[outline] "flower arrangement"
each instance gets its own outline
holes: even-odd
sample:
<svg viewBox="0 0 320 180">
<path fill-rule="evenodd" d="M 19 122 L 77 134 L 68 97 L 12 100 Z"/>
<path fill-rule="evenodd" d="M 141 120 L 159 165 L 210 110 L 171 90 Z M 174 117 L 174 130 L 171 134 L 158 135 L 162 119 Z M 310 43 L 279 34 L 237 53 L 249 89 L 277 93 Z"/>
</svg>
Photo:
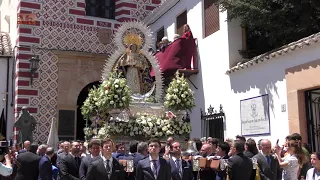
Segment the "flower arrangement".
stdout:
<svg viewBox="0 0 320 180">
<path fill-rule="evenodd" d="M 100 87 L 98 87 L 98 88 L 94 86 L 92 89 L 90 89 L 87 99 L 84 102 L 83 106 L 81 108 L 81 112 L 85 120 L 89 120 L 91 116 L 96 116 L 99 108 L 98 107 L 98 102 L 100 97 L 99 90 Z"/>
<path fill-rule="evenodd" d="M 170 83 L 166 93 L 165 100 L 164 104 L 166 108 L 176 111 L 183 110 L 189 110 L 191 111 L 193 107 L 195 107 L 194 97 L 193 92 L 190 88 L 190 87 L 183 75 L 180 76 L 178 72 L 176 72 L 175 77 Z"/>
<path fill-rule="evenodd" d="M 101 109 L 123 109 L 128 108 L 131 102 L 131 95 L 130 89 L 127 84 L 127 80 L 121 76 L 121 73 L 120 73 L 115 72 L 111 73 L 109 78 L 108 80 L 103 82 L 100 87 L 98 91 L 99 91 L 100 97 L 99 101 L 97 102 L 97 106 Z"/>
<path fill-rule="evenodd" d="M 100 137 L 107 137 L 111 135 L 120 135 L 133 137 L 137 136 L 141 136 L 149 138 L 152 137 L 160 137 L 174 135 L 180 135 L 189 134 L 191 130 L 191 124 L 181 121 L 173 121 L 168 119 L 158 118 L 160 117 L 144 114 L 146 115 L 139 115 L 137 119 L 131 120 L 127 123 L 121 122 L 113 122 L 107 123 L 99 130 L 98 135 Z"/>
</svg>

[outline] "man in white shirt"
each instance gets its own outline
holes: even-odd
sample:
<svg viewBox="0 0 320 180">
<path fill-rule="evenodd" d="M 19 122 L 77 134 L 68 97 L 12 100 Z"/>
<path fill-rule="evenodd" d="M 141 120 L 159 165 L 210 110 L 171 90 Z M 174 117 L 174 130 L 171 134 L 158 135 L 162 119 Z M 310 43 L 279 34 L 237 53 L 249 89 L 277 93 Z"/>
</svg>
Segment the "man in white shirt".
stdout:
<svg viewBox="0 0 320 180">
<path fill-rule="evenodd" d="M 139 162 L 136 169 L 136 180 L 171 180 L 171 168 L 170 164 L 166 160 L 159 156 L 160 149 L 161 145 L 160 141 L 157 139 L 153 139 L 149 141 L 148 145 L 149 157 L 146 158 L 140 161 Z M 148 169 L 152 169 L 149 172 Z"/>
<path fill-rule="evenodd" d="M 182 159 L 181 158 L 181 146 L 179 142 L 173 142 L 170 147 L 170 151 L 171 157 L 170 161 L 171 169 L 171 176 L 172 180 L 192 180 L 193 178 L 193 172 L 192 167 L 190 163 Z"/>
<path fill-rule="evenodd" d="M 113 142 L 111 139 L 107 138 L 108 139 L 103 140 L 101 144 L 102 151 L 102 155 L 101 157 L 99 156 L 93 159 L 89 168 L 88 171 L 87 175 L 86 180 L 124 180 L 126 174 L 122 165 L 120 165 L 119 161 L 116 159 L 112 157 L 113 146 Z"/>
</svg>

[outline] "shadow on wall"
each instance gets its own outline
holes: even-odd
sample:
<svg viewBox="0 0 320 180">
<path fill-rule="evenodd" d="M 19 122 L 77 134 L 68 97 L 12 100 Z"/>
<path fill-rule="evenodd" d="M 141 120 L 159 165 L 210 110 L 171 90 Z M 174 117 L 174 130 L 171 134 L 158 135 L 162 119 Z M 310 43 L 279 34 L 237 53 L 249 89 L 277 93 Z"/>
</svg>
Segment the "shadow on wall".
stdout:
<svg viewBox="0 0 320 180">
<path fill-rule="evenodd" d="M 291 68 L 288 68 L 285 73 L 286 75 L 290 74 L 294 74 L 298 72 L 305 71 L 303 70 L 308 70 L 312 68 L 315 69 L 315 68 L 319 68 L 320 64 L 320 60 L 316 60 L 316 62 L 313 61 L 309 63 L 307 63 L 303 65 L 296 66 Z"/>
<path fill-rule="evenodd" d="M 275 116 L 274 109 L 274 95 L 278 96 L 279 99 L 278 89 L 275 84 L 284 80 L 285 78 L 285 72 L 281 68 L 277 69 L 271 67 L 270 62 L 265 62 L 267 63 L 260 64 L 253 67 L 235 72 L 229 75 L 230 77 L 230 82 L 232 91 L 236 94 L 241 93 L 245 93 L 250 91 L 250 89 L 259 89 L 260 96 L 261 95 L 268 94 L 269 98 L 269 105 L 272 111 L 273 116 Z M 254 97 L 259 96 L 259 94 L 255 94 L 250 97 L 246 96 L 239 100 L 239 104 L 240 100 Z M 264 108 L 267 109 L 267 107 Z M 240 104 L 239 106 L 240 109 Z"/>
</svg>

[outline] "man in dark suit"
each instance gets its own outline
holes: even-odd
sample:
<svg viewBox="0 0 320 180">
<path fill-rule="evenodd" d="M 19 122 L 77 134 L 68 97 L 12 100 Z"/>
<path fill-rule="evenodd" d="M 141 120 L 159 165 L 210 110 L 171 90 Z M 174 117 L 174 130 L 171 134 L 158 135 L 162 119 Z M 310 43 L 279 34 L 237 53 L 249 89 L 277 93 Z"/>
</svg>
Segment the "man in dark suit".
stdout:
<svg viewBox="0 0 320 180">
<path fill-rule="evenodd" d="M 148 143 L 144 142 L 140 142 L 137 146 L 137 152 L 134 159 L 134 166 L 137 167 L 139 161 L 147 157 L 148 153 Z"/>
<path fill-rule="evenodd" d="M 281 178 L 281 171 L 278 160 L 275 156 L 272 156 L 271 151 L 271 143 L 269 140 L 265 139 L 260 142 L 260 144 L 261 152 L 260 152 L 253 157 L 256 158 L 260 169 L 260 174 L 261 180 L 280 180 Z"/>
<path fill-rule="evenodd" d="M 24 153 L 29 151 L 30 149 L 31 142 L 29 141 L 25 141 L 23 144 L 23 149 L 18 152 L 19 154 Z"/>
<path fill-rule="evenodd" d="M 220 156 L 222 160 L 223 159 L 229 159 L 228 152 L 229 154 L 230 149 L 230 145 L 226 142 L 222 142 L 218 144 L 217 149 L 217 156 Z M 216 180 L 226 180 L 226 169 L 222 170 L 224 171 L 217 171 L 216 176 Z"/>
<path fill-rule="evenodd" d="M 241 140 L 235 140 L 230 148 L 231 150 L 232 157 L 228 159 L 228 173 L 230 180 L 250 180 L 251 175 L 253 168 L 252 160 L 244 156 L 243 151 L 244 153 L 244 142 Z"/>
<path fill-rule="evenodd" d="M 181 158 L 181 147 L 179 142 L 174 142 L 170 144 L 170 151 L 171 157 L 169 161 L 170 161 L 171 169 L 171 176 L 172 180 L 192 180 L 193 178 L 193 170 L 190 163 L 182 159 Z"/>
<path fill-rule="evenodd" d="M 38 180 L 52 180 L 52 170 L 51 159 L 54 155 L 54 149 L 52 147 L 48 147 L 46 150 L 45 155 L 41 157 L 39 164 L 39 175 Z"/>
<path fill-rule="evenodd" d="M 22 153 L 17 156 L 17 162 L 16 162 L 18 167 L 17 171 L 17 175 L 15 176 L 15 180 L 37 180 L 38 178 L 39 173 L 38 168 L 40 158 L 37 154 L 36 156 L 36 152 L 38 148 L 38 144 L 34 143 L 30 145 L 30 151 Z"/>
<path fill-rule="evenodd" d="M 147 157 L 139 162 L 136 169 L 136 180 L 171 180 L 171 168 L 170 164 L 166 160 L 159 156 L 160 149 L 161 145 L 160 141 L 157 139 L 153 139 L 149 141 L 148 145 L 149 157 Z"/>
<path fill-rule="evenodd" d="M 91 140 L 88 145 L 89 150 L 91 154 L 88 155 L 82 159 L 81 164 L 79 170 L 79 174 L 80 180 L 86 180 L 87 171 L 90 164 L 92 160 L 93 159 L 99 156 L 101 144 L 101 140 L 99 139 L 91 139 Z"/>
<path fill-rule="evenodd" d="M 137 153 L 137 149 L 138 141 L 132 140 L 134 141 L 130 141 L 129 146 L 129 153 L 118 157 L 118 160 L 127 160 L 135 162 L 134 161 L 134 159 Z M 135 171 L 134 172 L 128 172 L 126 178 L 126 180 L 135 180 Z M 135 166 L 134 165 L 134 170 L 135 170 Z"/>
<path fill-rule="evenodd" d="M 79 178 L 79 168 L 81 161 L 80 155 L 79 154 L 80 150 L 80 146 L 79 142 L 75 141 L 71 143 L 71 152 L 69 153 L 61 154 L 59 157 L 60 161 L 59 163 L 61 175 L 59 176 L 61 176 L 63 180 L 78 180 Z"/>
<path fill-rule="evenodd" d="M 113 144 L 112 140 L 107 138 L 101 143 L 102 147 L 102 155 L 101 157 L 97 157 L 92 160 L 87 173 L 86 180 L 124 180 L 125 178 L 125 174 L 124 167 L 120 164 L 118 160 L 112 157 Z"/>
<path fill-rule="evenodd" d="M 215 180 L 216 176 L 216 171 L 210 168 L 202 168 L 200 172 L 200 179 L 203 180 Z M 212 144 L 204 143 L 206 144 L 203 144 L 201 149 L 200 151 L 200 155 L 205 158 L 209 157 L 210 156 L 215 156 L 215 153 L 213 153 L 213 148 Z M 196 176 L 197 178 L 197 173 Z M 215 145 L 214 147 L 216 147 Z M 215 149 L 214 151 L 216 151 Z"/>
</svg>

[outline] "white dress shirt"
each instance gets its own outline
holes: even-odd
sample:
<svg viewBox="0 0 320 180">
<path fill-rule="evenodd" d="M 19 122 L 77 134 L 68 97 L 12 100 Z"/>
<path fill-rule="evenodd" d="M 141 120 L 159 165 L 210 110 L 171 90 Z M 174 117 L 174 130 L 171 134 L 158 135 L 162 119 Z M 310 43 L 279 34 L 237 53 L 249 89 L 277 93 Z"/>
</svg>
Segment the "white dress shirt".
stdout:
<svg viewBox="0 0 320 180">
<path fill-rule="evenodd" d="M 113 160 L 112 156 L 109 160 L 110 174 L 112 171 L 112 164 Z M 104 163 L 105 169 L 107 164 L 107 159 L 103 156 L 102 157 Z"/>
<path fill-rule="evenodd" d="M 315 172 L 315 168 L 312 168 L 307 171 L 306 180 L 320 180 L 320 172 Z"/>
<path fill-rule="evenodd" d="M 153 162 L 152 164 L 153 160 L 151 157 L 152 156 L 149 156 L 150 164 L 151 169 L 156 171 L 158 175 L 160 167 L 159 155 L 156 160 L 155 158 L 156 161 L 157 167 L 157 169 L 155 168 Z M 155 179 L 157 179 L 157 175 L 155 174 L 154 173 Z"/>
</svg>

